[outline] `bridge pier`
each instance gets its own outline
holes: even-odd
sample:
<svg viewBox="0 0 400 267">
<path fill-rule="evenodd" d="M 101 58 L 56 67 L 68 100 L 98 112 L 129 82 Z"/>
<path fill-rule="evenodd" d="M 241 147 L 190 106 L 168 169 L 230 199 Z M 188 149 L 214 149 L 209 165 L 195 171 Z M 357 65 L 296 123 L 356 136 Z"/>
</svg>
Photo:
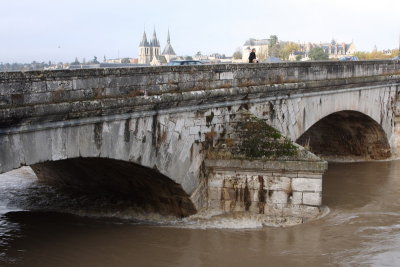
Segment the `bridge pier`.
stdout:
<svg viewBox="0 0 400 267">
<path fill-rule="evenodd" d="M 255 216 L 266 225 L 293 225 L 303 223 L 321 214 L 322 196 L 322 175 L 327 167 L 327 163 L 315 157 L 313 160 L 299 161 L 277 160 L 273 161 L 227 160 L 207 160 L 206 165 L 208 169 L 208 210 L 229 213 L 245 212 Z"/>
</svg>

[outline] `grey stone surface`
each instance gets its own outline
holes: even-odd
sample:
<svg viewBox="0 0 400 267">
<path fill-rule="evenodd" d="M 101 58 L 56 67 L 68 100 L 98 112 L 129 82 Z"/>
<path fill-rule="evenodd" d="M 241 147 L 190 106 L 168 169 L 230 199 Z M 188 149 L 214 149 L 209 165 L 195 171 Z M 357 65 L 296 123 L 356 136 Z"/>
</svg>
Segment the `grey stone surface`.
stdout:
<svg viewBox="0 0 400 267">
<path fill-rule="evenodd" d="M 306 205 L 320 206 L 321 204 L 322 197 L 321 196 L 321 192 L 315 192 L 317 193 L 309 192 L 303 192 L 303 204 Z"/>
<path fill-rule="evenodd" d="M 317 192 L 321 192 L 322 190 L 322 179 L 316 179 L 298 178 L 293 178 L 292 183 L 292 190 L 297 191 L 304 191 Z"/>
<path fill-rule="evenodd" d="M 264 165 L 259 163 L 263 161 L 237 160 L 206 160 L 206 166 L 208 169 L 208 202 L 207 209 L 212 211 L 237 212 L 246 212 L 266 216 L 277 216 L 284 219 L 296 218 L 302 221 L 306 219 L 313 218 L 319 214 L 319 208 L 321 204 L 322 197 L 321 190 L 322 175 L 324 170 L 315 173 L 315 168 L 310 168 L 311 171 L 307 172 L 303 170 L 288 173 L 285 169 L 280 168 L 285 165 L 285 160 L 280 160 L 274 165 L 276 169 L 271 169 L 273 165 L 268 165 L 268 169 L 263 169 Z M 310 163 L 318 165 L 319 161 L 311 161 Z M 303 177 L 312 177 L 310 178 L 297 178 L 299 174 Z M 241 167 L 246 165 L 246 169 Z"/>
</svg>

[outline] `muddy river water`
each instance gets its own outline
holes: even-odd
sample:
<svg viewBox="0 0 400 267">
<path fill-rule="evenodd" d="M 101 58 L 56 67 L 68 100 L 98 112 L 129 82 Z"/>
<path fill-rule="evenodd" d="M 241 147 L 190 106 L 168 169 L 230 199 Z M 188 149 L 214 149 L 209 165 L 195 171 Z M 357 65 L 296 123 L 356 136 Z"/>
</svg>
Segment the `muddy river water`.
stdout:
<svg viewBox="0 0 400 267">
<path fill-rule="evenodd" d="M 0 176 L 0 266 L 400 266 L 400 161 L 345 163 L 330 163 L 329 168 L 323 178 L 323 202 L 331 211 L 324 217 L 306 224 L 285 228 L 263 227 L 256 221 L 244 217 L 240 218 L 218 217 L 219 219 L 193 218 L 182 221 L 154 216 L 147 218 L 136 217 L 124 204 L 104 196 L 70 196 L 37 182 L 28 168 L 20 169 Z"/>
</svg>

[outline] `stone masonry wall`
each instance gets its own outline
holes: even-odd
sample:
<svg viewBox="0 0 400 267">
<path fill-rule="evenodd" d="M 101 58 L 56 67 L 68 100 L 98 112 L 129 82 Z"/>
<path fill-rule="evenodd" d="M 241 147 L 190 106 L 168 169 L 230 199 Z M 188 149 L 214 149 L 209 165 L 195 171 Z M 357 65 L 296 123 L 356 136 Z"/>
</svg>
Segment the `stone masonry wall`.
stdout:
<svg viewBox="0 0 400 267">
<path fill-rule="evenodd" d="M 276 224 L 295 224 L 302 223 L 321 214 L 322 186 L 322 175 L 327 167 L 327 163 L 323 161 L 259 161 L 237 160 L 206 160 L 206 166 L 209 170 L 208 175 L 208 209 L 212 211 L 235 212 L 248 212 L 262 216 L 267 223 Z"/>
</svg>

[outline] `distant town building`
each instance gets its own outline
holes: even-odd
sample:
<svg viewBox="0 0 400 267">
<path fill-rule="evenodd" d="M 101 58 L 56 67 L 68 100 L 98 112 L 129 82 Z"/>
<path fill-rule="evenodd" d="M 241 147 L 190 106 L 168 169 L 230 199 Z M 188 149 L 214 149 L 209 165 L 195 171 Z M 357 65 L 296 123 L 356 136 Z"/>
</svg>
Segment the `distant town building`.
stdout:
<svg viewBox="0 0 400 267">
<path fill-rule="evenodd" d="M 386 49 L 382 51 L 384 55 L 392 55 L 393 51 L 394 50 L 388 49 Z"/>
<path fill-rule="evenodd" d="M 268 39 L 263 39 L 257 40 L 259 39 L 249 38 L 244 44 L 242 48 L 242 60 L 243 62 L 247 62 L 250 53 L 253 48 L 256 49 L 256 54 L 259 59 L 261 57 L 266 58 L 268 55 L 268 47 L 270 40 Z"/>
<path fill-rule="evenodd" d="M 326 43 L 298 43 L 300 49 L 297 51 L 293 51 L 289 57 L 289 60 L 297 60 L 300 56 L 302 60 L 308 60 L 308 54 L 311 49 L 316 47 L 320 47 L 328 54 L 330 58 L 336 59 L 348 55 L 352 55 L 356 52 L 356 48 L 353 42 L 350 43 L 338 42 L 335 40 L 330 41 L 332 42 Z M 246 41 L 242 47 L 242 61 L 247 63 L 250 52 L 253 48 L 256 49 L 257 58 L 267 58 L 271 56 L 270 54 L 269 47 L 270 39 L 257 39 L 251 38 Z M 285 42 L 280 43 L 284 44 Z"/>
<path fill-rule="evenodd" d="M 170 35 L 168 30 L 167 44 L 162 54 L 160 54 L 160 44 L 156 34 L 156 32 L 154 28 L 153 36 L 151 40 L 147 40 L 146 32 L 144 31 L 143 35 L 142 40 L 139 45 L 138 64 L 162 65 L 168 63 L 172 59 L 176 57 L 175 52 L 170 42 Z"/>
<path fill-rule="evenodd" d="M 209 59 L 209 56 L 207 55 L 203 55 L 200 51 L 198 52 L 193 56 L 193 60 L 206 61 L 210 60 Z"/>
<path fill-rule="evenodd" d="M 349 55 L 353 55 L 356 51 L 356 48 L 354 42 L 348 43 L 343 43 L 345 42 L 340 43 L 335 40 L 330 41 L 332 42 L 326 43 L 307 43 L 299 44 L 300 49 L 299 51 L 295 51 L 289 56 L 289 60 L 294 61 L 298 55 L 301 55 L 301 60 L 309 60 L 308 56 L 309 52 L 312 48 L 321 47 L 324 51 L 324 52 L 328 54 L 330 59 L 337 59 L 341 57 Z"/>
</svg>

